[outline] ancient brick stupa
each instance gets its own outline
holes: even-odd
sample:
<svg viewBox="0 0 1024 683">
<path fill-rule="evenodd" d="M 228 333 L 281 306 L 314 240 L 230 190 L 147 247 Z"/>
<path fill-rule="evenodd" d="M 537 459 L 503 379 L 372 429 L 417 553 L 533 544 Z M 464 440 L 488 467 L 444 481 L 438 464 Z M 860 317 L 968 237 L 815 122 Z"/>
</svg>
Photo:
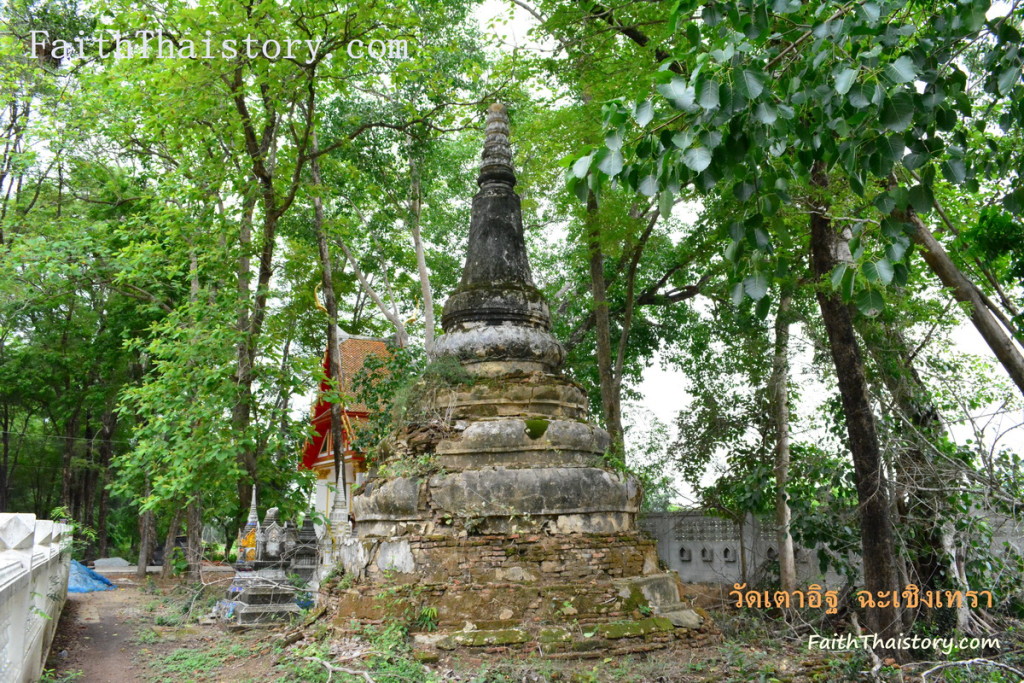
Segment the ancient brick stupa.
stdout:
<svg viewBox="0 0 1024 683">
<path fill-rule="evenodd" d="M 654 543 L 635 529 L 641 493 L 636 480 L 602 464 L 610 440 L 606 431 L 589 421 L 586 392 L 559 372 L 566 352 L 552 334 L 548 305 L 532 279 L 524 238 L 505 107 L 493 104 L 488 113 L 478 192 L 474 198 L 467 256 L 461 282 L 445 305 L 440 336 L 434 350 L 435 364 L 462 369 L 461 376 L 445 384 L 422 382 L 415 418 L 398 428 L 389 458 L 415 460 L 420 469 L 383 468 L 411 475 L 375 477 L 352 495 L 354 534 L 340 554 L 345 571 L 359 580 L 352 588 L 335 592 L 339 624 L 352 617 L 369 617 L 382 607 L 372 588 L 383 584 L 409 584 L 408 598 L 413 608 L 434 608 L 443 645 L 541 647 L 548 651 L 650 649 L 683 637 L 700 639 L 701 617 L 681 606 L 677 578 L 659 570 Z"/>
</svg>

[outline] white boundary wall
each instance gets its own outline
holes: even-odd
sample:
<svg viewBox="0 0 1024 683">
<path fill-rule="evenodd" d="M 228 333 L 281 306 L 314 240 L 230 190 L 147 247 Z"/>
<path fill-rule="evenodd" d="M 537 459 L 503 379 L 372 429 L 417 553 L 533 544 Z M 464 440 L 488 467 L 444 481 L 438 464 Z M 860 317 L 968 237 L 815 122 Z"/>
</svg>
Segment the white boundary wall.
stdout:
<svg viewBox="0 0 1024 683">
<path fill-rule="evenodd" d="M 0 680 L 4 683 L 33 683 L 39 680 L 67 593 L 70 556 L 71 530 L 68 525 L 47 520 L 37 520 L 33 514 L 0 513 Z"/>
</svg>

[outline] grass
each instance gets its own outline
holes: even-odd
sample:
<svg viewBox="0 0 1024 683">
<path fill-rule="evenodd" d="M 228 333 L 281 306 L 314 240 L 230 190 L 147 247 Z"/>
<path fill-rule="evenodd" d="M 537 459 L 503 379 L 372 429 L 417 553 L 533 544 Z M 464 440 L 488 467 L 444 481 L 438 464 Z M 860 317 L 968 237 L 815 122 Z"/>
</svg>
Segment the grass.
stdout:
<svg viewBox="0 0 1024 683">
<path fill-rule="evenodd" d="M 139 631 L 133 640 L 137 644 L 147 645 L 156 643 L 161 640 L 160 635 L 154 630 L 150 628 L 146 628 Z"/>
<path fill-rule="evenodd" d="M 212 680 L 210 676 L 216 676 L 220 667 L 230 658 L 246 657 L 252 654 L 251 649 L 243 644 L 224 641 L 209 649 L 190 647 L 179 648 L 166 655 L 159 658 L 151 667 L 163 677 L 157 680 L 166 681 L 168 675 L 185 676 L 183 680 L 194 681 Z"/>
<path fill-rule="evenodd" d="M 53 669 L 44 669 L 38 683 L 69 683 L 80 680 L 84 673 L 79 670 L 67 671 L 58 675 Z"/>
</svg>

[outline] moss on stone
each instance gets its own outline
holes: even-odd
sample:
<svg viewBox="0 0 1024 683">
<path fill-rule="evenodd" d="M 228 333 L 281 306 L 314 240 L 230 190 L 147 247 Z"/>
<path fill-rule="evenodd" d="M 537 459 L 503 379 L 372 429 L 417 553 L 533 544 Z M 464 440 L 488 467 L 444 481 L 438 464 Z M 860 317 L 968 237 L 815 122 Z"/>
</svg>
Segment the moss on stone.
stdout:
<svg viewBox="0 0 1024 683">
<path fill-rule="evenodd" d="M 416 650 L 412 652 L 414 660 L 426 664 L 435 663 L 439 661 L 439 655 L 435 652 L 423 650 Z"/>
<path fill-rule="evenodd" d="M 550 424 L 550 421 L 545 419 L 529 419 L 525 421 L 527 435 L 532 439 L 537 439 L 542 437 L 546 432 Z"/>
<path fill-rule="evenodd" d="M 567 629 L 555 627 L 556 628 L 552 628 L 543 629 L 538 633 L 537 640 L 541 644 L 563 642 L 570 640 L 571 636 Z"/>
<path fill-rule="evenodd" d="M 637 621 L 629 621 L 597 625 L 597 632 L 602 636 L 609 639 L 617 639 L 629 637 L 638 637 L 657 632 L 671 631 L 675 628 L 669 619 L 662 617 L 652 617 Z"/>
<path fill-rule="evenodd" d="M 640 587 L 636 584 L 629 584 L 629 595 L 622 604 L 622 610 L 629 612 L 644 607 L 650 607 L 649 601 L 643 593 Z"/>
<path fill-rule="evenodd" d="M 452 639 L 456 644 L 471 647 L 496 646 L 528 642 L 531 636 L 523 629 L 504 629 L 502 630 L 482 630 L 463 632 L 453 634 Z"/>
</svg>

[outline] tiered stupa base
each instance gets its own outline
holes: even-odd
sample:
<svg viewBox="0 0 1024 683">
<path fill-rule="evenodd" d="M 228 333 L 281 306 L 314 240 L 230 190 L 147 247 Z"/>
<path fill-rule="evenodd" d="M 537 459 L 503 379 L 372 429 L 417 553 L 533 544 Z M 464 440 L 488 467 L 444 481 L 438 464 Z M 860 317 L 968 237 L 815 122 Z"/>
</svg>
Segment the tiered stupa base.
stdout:
<svg viewBox="0 0 1024 683">
<path fill-rule="evenodd" d="M 346 589 L 330 589 L 326 600 L 333 606 L 337 627 L 348 628 L 353 622 L 404 619 L 415 632 L 425 626 L 416 620 L 425 613 L 436 623 L 436 632 L 422 632 L 417 641 L 445 650 L 457 647 L 511 648 L 543 653 L 638 652 L 663 648 L 680 640 L 699 644 L 715 633 L 703 615 L 682 605 L 678 576 L 658 570 L 654 541 L 635 532 L 554 534 L 525 532 L 458 536 L 439 534 L 364 538 L 349 544 L 349 567 L 364 566 L 365 578 Z"/>
</svg>

